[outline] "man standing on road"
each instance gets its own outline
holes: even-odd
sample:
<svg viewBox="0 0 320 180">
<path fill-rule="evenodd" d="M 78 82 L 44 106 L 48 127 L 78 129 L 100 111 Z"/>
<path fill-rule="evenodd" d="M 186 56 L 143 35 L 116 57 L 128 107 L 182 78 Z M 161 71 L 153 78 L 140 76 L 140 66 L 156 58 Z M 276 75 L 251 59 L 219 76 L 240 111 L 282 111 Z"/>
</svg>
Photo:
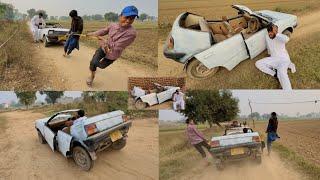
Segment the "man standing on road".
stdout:
<svg viewBox="0 0 320 180">
<path fill-rule="evenodd" d="M 39 14 L 34 16 L 31 20 L 31 30 L 33 34 L 34 42 L 36 43 L 40 40 L 39 33 L 39 29 L 40 29 L 46 26 L 45 21 L 43 18 L 43 13 L 40 12 Z"/>
<path fill-rule="evenodd" d="M 277 133 L 278 124 L 277 115 L 274 111 L 273 113 L 272 111 L 271 116 L 269 120 L 266 132 L 267 134 L 267 145 L 268 155 L 270 155 L 271 151 L 271 146 L 272 142 L 276 140 L 278 138 L 280 138 Z"/>
<path fill-rule="evenodd" d="M 207 149 L 209 152 L 210 146 L 207 142 L 207 141 L 204 136 L 201 132 L 197 130 L 196 125 L 195 125 L 193 120 L 187 119 L 186 122 L 187 126 L 186 130 L 186 134 L 189 141 L 196 149 L 199 152 L 206 163 L 208 166 L 210 163 L 209 157 L 207 157 L 206 153 L 203 148 L 203 147 Z"/>
<path fill-rule="evenodd" d="M 64 56 L 66 57 L 70 55 L 71 53 L 75 48 L 79 50 L 79 44 L 80 34 L 82 34 L 83 28 L 83 21 L 82 19 L 78 14 L 76 10 L 72 10 L 69 14 L 69 15 L 72 19 L 71 26 L 69 33 L 69 37 L 64 46 Z"/>
<path fill-rule="evenodd" d="M 112 64 L 115 60 L 119 58 L 124 49 L 128 46 L 133 43 L 136 37 L 136 30 L 132 27 L 132 23 L 133 23 L 136 17 L 138 17 L 138 9 L 134 6 L 126 6 L 122 11 L 119 18 L 119 22 L 111 24 L 105 28 L 92 33 L 86 34 L 89 36 L 97 36 L 100 41 L 100 48 L 96 50 L 96 51 L 90 63 L 90 70 L 91 74 L 87 81 L 87 86 L 92 86 L 93 80 L 94 80 L 97 67 L 103 69 L 107 67 Z M 104 36 L 109 35 L 107 40 L 100 36 Z"/>
<path fill-rule="evenodd" d="M 179 90 L 181 89 L 177 89 L 173 96 L 173 108 L 176 112 L 178 109 L 178 105 L 179 107 L 180 110 L 184 110 L 185 108 L 184 94 Z"/>
<path fill-rule="evenodd" d="M 255 64 L 258 69 L 263 72 L 272 76 L 273 76 L 278 79 L 281 85 L 284 90 L 292 90 L 290 80 L 287 73 L 287 69 L 290 68 L 292 73 L 293 73 L 297 70 L 295 70 L 295 66 L 291 61 L 289 55 L 286 49 L 285 44 L 289 41 L 289 37 L 283 34 L 279 33 L 278 32 L 278 28 L 277 26 L 273 24 L 269 24 L 267 28 L 268 34 L 266 37 L 266 42 L 268 53 L 270 56 L 257 61 Z"/>
</svg>

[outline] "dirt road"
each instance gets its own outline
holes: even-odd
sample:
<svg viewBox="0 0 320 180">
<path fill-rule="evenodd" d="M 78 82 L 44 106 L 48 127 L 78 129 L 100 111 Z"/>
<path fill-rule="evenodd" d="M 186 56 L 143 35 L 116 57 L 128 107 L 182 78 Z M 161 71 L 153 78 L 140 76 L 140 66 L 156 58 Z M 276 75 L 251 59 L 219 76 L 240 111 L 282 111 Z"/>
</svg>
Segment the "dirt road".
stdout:
<svg viewBox="0 0 320 180">
<path fill-rule="evenodd" d="M 34 113 L 27 111 L 18 111 L 0 114 L 0 116 L 6 119 L 5 131 L 0 132 L 0 154 L 1 158 L 0 165 L 0 179 L 90 179 L 158 179 L 158 169 L 159 165 L 158 158 L 158 127 L 155 119 L 135 120 L 132 127 L 129 131 L 127 145 L 125 148 L 119 151 L 104 151 L 98 154 L 98 158 L 90 172 L 81 171 L 74 163 L 72 159 L 67 159 L 57 152 L 52 152 L 47 144 L 39 144 L 36 132 L 34 128 L 34 120 L 44 116 L 38 113 Z"/>
<path fill-rule="evenodd" d="M 262 164 L 260 165 L 248 162 L 230 164 L 222 171 L 218 171 L 213 165 L 205 167 L 203 170 L 204 164 L 195 165 L 193 169 L 182 173 L 183 175 L 177 179 L 197 179 L 201 180 L 212 179 L 235 180 L 257 180 L 255 179 L 264 180 L 303 180 L 304 177 L 282 161 L 280 159 L 276 153 L 272 153 L 271 157 L 265 154 L 263 157 Z"/>
<path fill-rule="evenodd" d="M 52 46 L 45 48 L 42 43 L 34 45 L 38 47 L 35 56 L 35 60 L 39 63 L 44 73 L 48 78 L 49 83 L 54 87 L 47 87 L 48 89 L 61 90 L 96 90 L 123 91 L 127 90 L 127 81 L 128 77 L 142 77 L 151 76 L 154 74 L 154 70 L 148 66 L 119 59 L 110 66 L 103 70 L 99 69 L 97 71 L 96 78 L 92 88 L 89 88 L 86 84 L 86 80 L 89 76 L 89 64 L 95 51 L 95 49 L 88 47 L 83 44 L 80 45 L 80 51 L 75 50 L 68 59 L 62 56 L 63 52 L 63 46 Z"/>
</svg>

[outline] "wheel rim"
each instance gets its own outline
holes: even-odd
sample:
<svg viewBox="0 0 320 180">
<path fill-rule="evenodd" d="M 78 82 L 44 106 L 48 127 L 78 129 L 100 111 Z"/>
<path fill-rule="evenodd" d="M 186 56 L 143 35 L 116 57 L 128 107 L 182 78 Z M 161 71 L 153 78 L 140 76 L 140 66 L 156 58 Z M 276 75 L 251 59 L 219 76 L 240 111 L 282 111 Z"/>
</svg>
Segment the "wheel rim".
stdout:
<svg viewBox="0 0 320 180">
<path fill-rule="evenodd" d="M 214 68 L 210 69 L 206 67 L 206 66 L 201 63 L 199 63 L 195 68 L 194 75 L 198 77 L 205 77 L 211 74 L 211 73 L 215 73 L 216 70 L 217 72 L 217 68 Z"/>
<path fill-rule="evenodd" d="M 82 151 L 76 150 L 74 156 L 76 161 L 79 166 L 84 167 L 87 165 L 87 160 L 86 156 Z"/>
</svg>

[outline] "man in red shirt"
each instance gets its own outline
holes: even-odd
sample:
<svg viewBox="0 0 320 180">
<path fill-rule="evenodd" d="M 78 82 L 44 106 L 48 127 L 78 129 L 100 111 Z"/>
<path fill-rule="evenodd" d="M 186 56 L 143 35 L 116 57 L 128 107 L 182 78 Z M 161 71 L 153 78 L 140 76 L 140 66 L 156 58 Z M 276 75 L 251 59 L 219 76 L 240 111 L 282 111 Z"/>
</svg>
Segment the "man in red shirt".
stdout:
<svg viewBox="0 0 320 180">
<path fill-rule="evenodd" d="M 95 77 L 95 73 L 98 67 L 102 69 L 107 67 L 112 64 L 115 60 L 119 58 L 123 51 L 126 47 L 133 43 L 136 37 L 136 30 L 132 27 L 132 23 L 133 23 L 136 17 L 138 17 L 138 9 L 134 6 L 126 6 L 122 11 L 119 18 L 119 22 L 111 24 L 105 28 L 91 33 L 86 34 L 89 36 L 97 36 L 100 41 L 100 48 L 96 50 L 96 51 L 90 63 L 90 68 L 91 74 L 87 81 L 87 86 L 92 86 L 93 81 Z M 105 38 L 101 37 L 106 35 L 108 35 L 108 39 L 103 39 Z"/>
</svg>

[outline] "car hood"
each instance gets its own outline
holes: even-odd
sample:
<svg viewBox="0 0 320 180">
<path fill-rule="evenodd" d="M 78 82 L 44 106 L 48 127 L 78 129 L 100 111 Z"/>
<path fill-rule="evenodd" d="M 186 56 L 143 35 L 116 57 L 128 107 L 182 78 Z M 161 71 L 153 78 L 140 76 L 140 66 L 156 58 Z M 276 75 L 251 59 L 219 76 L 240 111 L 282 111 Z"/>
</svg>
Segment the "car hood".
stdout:
<svg viewBox="0 0 320 180">
<path fill-rule="evenodd" d="M 296 20 L 297 18 L 297 16 L 289 14 L 273 11 L 267 10 L 260 10 L 262 11 L 257 11 L 257 15 L 258 14 L 264 17 L 265 17 L 273 22 L 279 21 L 282 20 Z"/>
</svg>

